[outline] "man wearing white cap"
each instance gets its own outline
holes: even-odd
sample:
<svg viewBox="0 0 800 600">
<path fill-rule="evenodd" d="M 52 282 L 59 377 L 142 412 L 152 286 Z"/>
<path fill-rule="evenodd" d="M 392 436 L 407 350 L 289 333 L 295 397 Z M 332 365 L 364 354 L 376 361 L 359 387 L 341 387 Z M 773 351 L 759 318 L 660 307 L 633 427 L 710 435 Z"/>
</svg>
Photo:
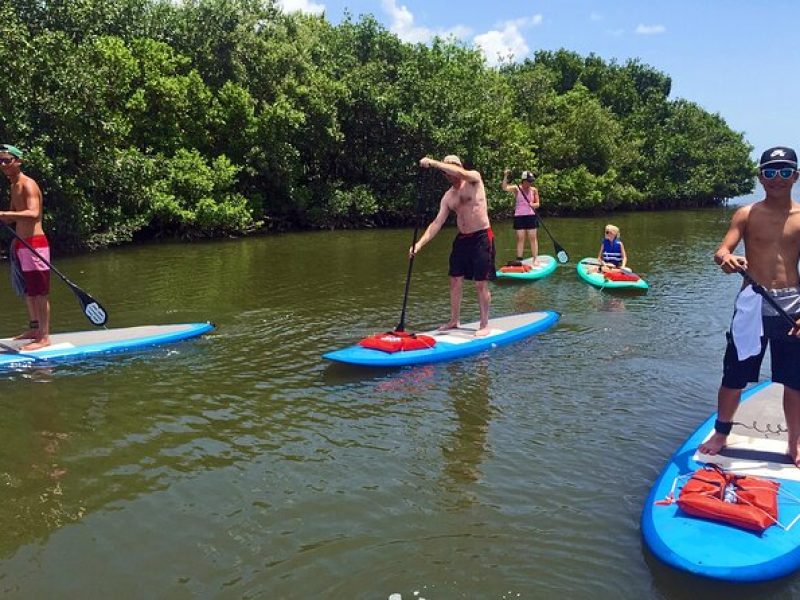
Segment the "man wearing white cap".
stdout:
<svg viewBox="0 0 800 600">
<path fill-rule="evenodd" d="M 479 171 L 464 169 L 458 155 L 448 155 L 441 162 L 426 157 L 420 160 L 420 167 L 439 169 L 451 185 L 442 197 L 438 213 L 417 242 L 408 252 L 412 257 L 441 230 L 451 211 L 455 212 L 458 232 L 452 248 L 449 261 L 450 295 L 451 312 L 450 319 L 440 330 L 456 328 L 460 325 L 460 310 L 464 278 L 474 280 L 480 308 L 480 321 L 476 336 L 486 336 L 490 331 L 488 325 L 491 296 L 487 282 L 496 277 L 494 236 L 491 229 L 484 185 Z"/>
</svg>

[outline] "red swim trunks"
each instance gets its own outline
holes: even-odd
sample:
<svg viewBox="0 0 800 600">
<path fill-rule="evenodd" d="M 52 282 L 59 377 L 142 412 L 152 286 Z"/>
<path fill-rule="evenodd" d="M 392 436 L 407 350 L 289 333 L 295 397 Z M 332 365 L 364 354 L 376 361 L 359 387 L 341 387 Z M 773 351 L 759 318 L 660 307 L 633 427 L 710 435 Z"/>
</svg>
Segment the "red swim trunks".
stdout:
<svg viewBox="0 0 800 600">
<path fill-rule="evenodd" d="M 13 248 L 23 275 L 26 296 L 40 296 L 49 294 L 50 288 L 50 268 L 19 240 L 15 240 Z M 50 251 L 48 241 L 45 235 L 36 235 L 25 240 L 36 252 L 49 262 L 50 258 Z"/>
</svg>

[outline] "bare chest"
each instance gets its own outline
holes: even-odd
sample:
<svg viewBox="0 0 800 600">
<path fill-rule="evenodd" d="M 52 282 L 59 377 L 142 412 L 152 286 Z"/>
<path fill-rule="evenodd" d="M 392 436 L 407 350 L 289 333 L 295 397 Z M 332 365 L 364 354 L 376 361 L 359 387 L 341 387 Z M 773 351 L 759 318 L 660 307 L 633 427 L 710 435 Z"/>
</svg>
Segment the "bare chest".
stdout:
<svg viewBox="0 0 800 600">
<path fill-rule="evenodd" d="M 772 213 L 752 215 L 748 223 L 746 241 L 751 244 L 762 245 L 800 245 L 800 211 L 792 211 L 781 215 Z"/>
</svg>

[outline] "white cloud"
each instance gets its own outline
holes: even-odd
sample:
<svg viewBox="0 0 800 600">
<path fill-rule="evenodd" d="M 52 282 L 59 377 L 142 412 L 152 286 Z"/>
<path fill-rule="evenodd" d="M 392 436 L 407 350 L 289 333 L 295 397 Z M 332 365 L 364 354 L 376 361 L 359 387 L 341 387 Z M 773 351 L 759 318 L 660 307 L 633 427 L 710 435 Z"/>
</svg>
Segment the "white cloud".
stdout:
<svg viewBox="0 0 800 600">
<path fill-rule="evenodd" d="M 496 65 L 506 59 L 512 60 L 523 57 L 529 53 L 530 49 L 521 30 L 528 27 L 536 26 L 542 23 L 543 19 L 542 15 L 538 14 L 531 17 L 526 17 L 505 22 L 496 29 L 475 36 L 474 44 L 481 48 L 487 61 L 490 65 Z"/>
<path fill-rule="evenodd" d="M 278 3 L 283 10 L 287 12 L 294 12 L 298 11 L 307 13 L 320 14 L 325 10 L 324 4 L 320 4 L 312 1 L 313 0 L 279 0 Z"/>
<path fill-rule="evenodd" d="M 504 59 L 516 59 L 526 56 L 530 51 L 522 32 L 523 29 L 539 25 L 544 21 L 541 13 L 532 16 L 506 21 L 492 30 L 474 36 L 473 44 L 481 49 L 489 64 L 496 65 Z M 389 30 L 404 41 L 414 43 L 425 43 L 435 37 L 465 39 L 472 35 L 472 30 L 466 26 L 460 25 L 447 29 L 433 29 L 416 24 L 414 15 L 405 5 L 397 3 L 400 0 L 382 0 L 382 6 L 390 20 Z"/>
<path fill-rule="evenodd" d="M 667 29 L 662 25 L 649 25 L 639 24 L 635 31 L 636 34 L 645 35 L 651 35 L 664 33 Z"/>
<path fill-rule="evenodd" d="M 457 26 L 453 28 L 434 30 L 426 27 L 415 25 L 413 13 L 404 5 L 398 5 L 396 0 L 382 0 L 383 7 L 390 17 L 391 23 L 389 27 L 390 31 L 406 42 L 417 43 L 426 42 L 437 36 L 445 38 L 452 36 L 462 38 L 470 35 L 471 30 L 464 26 Z"/>
</svg>

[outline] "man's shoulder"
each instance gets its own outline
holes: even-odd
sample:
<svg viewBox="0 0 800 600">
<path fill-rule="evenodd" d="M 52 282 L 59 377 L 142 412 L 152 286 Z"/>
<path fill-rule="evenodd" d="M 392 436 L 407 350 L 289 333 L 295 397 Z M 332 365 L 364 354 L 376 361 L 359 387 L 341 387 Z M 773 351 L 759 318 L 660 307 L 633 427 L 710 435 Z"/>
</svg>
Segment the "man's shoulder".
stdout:
<svg viewBox="0 0 800 600">
<path fill-rule="evenodd" d="M 20 182 L 24 188 L 37 191 L 39 190 L 38 182 L 28 175 L 22 174 L 20 178 Z"/>
<path fill-rule="evenodd" d="M 763 208 L 764 200 L 761 200 L 754 203 L 747 205 L 741 207 L 736 210 L 733 216 L 733 220 L 742 219 L 747 219 L 755 207 L 756 212 Z"/>
</svg>

